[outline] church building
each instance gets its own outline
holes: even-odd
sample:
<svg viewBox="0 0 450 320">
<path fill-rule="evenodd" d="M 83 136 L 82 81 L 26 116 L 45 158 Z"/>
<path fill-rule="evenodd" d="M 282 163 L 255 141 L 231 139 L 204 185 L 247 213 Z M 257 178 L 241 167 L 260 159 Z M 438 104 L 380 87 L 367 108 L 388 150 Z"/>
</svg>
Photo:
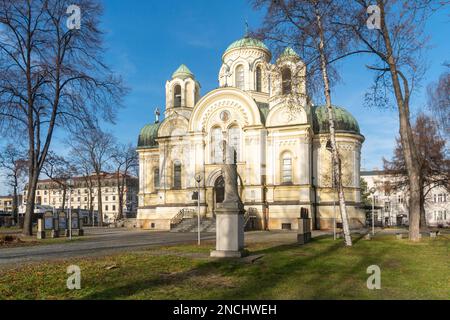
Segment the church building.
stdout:
<svg viewBox="0 0 450 320">
<path fill-rule="evenodd" d="M 337 192 L 333 187 L 331 169 L 331 152 L 326 148 L 330 138 L 326 107 L 314 105 L 308 96 L 306 82 L 306 66 L 297 53 L 289 47 L 274 60 L 271 52 L 263 42 L 247 36 L 229 45 L 222 57 L 222 65 L 218 76 L 219 88 L 202 96 L 200 92 L 201 86 L 187 66 L 181 65 L 166 83 L 166 103 L 163 122 L 159 120 L 159 111 L 155 123 L 146 125 L 141 131 L 138 142 L 140 169 L 138 224 L 142 229 L 169 230 L 182 220 L 186 212 L 197 212 L 197 200 L 200 195 L 200 214 L 203 219 L 214 220 L 216 205 L 224 200 L 224 184 L 221 169 L 223 161 L 223 141 L 234 150 L 239 174 L 239 192 L 247 214 L 254 228 L 264 230 L 296 229 L 302 208 L 308 209 L 314 229 L 332 229 L 334 220 L 340 220 Z M 334 107 L 338 146 L 342 162 L 343 180 L 351 228 L 365 225 L 365 215 L 360 208 L 360 169 L 361 149 L 364 138 L 354 117 L 342 107 Z"/>
</svg>

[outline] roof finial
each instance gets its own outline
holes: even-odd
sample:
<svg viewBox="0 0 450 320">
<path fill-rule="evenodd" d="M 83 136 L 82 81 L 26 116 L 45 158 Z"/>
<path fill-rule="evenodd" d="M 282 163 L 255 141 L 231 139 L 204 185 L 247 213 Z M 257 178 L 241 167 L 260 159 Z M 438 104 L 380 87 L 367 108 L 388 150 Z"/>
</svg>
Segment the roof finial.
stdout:
<svg viewBox="0 0 450 320">
<path fill-rule="evenodd" d="M 247 18 L 245 21 L 245 38 L 248 38 L 249 36 L 249 26 Z"/>
<path fill-rule="evenodd" d="M 160 121 L 159 116 L 160 118 L 160 111 L 158 107 L 157 107 L 155 111 L 155 124 L 158 124 Z"/>
</svg>

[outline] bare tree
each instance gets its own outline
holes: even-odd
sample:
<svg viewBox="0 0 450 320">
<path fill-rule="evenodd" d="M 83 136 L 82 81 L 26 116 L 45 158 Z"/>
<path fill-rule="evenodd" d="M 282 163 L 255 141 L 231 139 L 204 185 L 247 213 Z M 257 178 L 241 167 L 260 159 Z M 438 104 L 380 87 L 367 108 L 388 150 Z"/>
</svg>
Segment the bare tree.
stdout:
<svg viewBox="0 0 450 320">
<path fill-rule="evenodd" d="M 26 153 L 25 150 L 12 144 L 8 144 L 0 153 L 0 168 L 4 170 L 4 174 L 8 185 L 12 188 L 13 192 L 13 196 L 12 209 L 13 218 L 18 223 L 18 200 L 19 188 L 23 183 L 26 177 L 27 165 Z"/>
<path fill-rule="evenodd" d="M 69 129 L 94 123 L 96 118 L 100 116 L 106 121 L 113 121 L 115 112 L 112 106 L 118 106 L 125 91 L 120 82 L 102 61 L 103 57 L 102 33 L 99 29 L 99 18 L 103 12 L 98 0 L 77 0 L 78 7 L 74 7 L 72 0 L 36 0 L 30 1 L 0 0 L 0 27 L 2 31 L 0 37 L 0 130 L 26 130 L 28 145 L 28 171 L 27 204 L 23 234 L 32 235 L 32 215 L 34 211 L 36 185 L 50 148 L 54 132 L 57 127 Z M 77 15 L 81 16 L 82 26 L 71 23 L 71 19 L 77 19 Z"/>
<path fill-rule="evenodd" d="M 445 151 L 446 141 L 439 136 L 437 123 L 432 118 L 421 113 L 417 118 L 413 130 L 415 143 L 418 150 L 419 156 L 421 192 L 420 199 L 420 208 L 421 212 L 420 219 L 420 224 L 422 228 L 426 228 L 425 204 L 429 194 L 434 188 L 443 187 L 450 191 L 450 160 L 446 155 Z M 404 190 L 409 191 L 409 178 L 406 174 L 406 164 L 401 142 L 397 138 L 397 145 L 394 151 L 394 158 L 390 161 L 383 159 L 386 172 L 396 177 L 395 182 L 391 185 L 391 189 L 396 190 Z"/>
<path fill-rule="evenodd" d="M 441 5 L 436 1 L 424 0 L 411 1 L 389 0 L 376 0 L 376 7 L 371 6 L 373 1 L 363 0 L 354 0 L 346 5 L 353 7 L 355 15 L 350 15 L 351 19 L 346 21 L 338 21 L 338 25 L 342 26 L 342 33 L 347 27 L 359 40 L 358 46 L 375 58 L 374 64 L 367 67 L 377 73 L 373 93 L 369 98 L 373 104 L 378 105 L 388 102 L 391 95 L 395 96 L 395 101 L 398 111 L 400 127 L 400 140 L 409 182 L 410 197 L 409 201 L 410 223 L 410 229 L 409 236 L 412 241 L 420 241 L 420 203 L 421 191 L 420 156 L 414 141 L 414 136 L 411 125 L 410 103 L 413 92 L 418 86 L 424 71 L 424 64 L 423 51 L 426 47 L 427 39 L 423 32 L 425 25 L 430 14 Z M 372 7 L 370 19 L 375 18 L 369 29 L 368 26 L 368 11 Z"/>
<path fill-rule="evenodd" d="M 71 153 L 78 159 L 78 161 L 91 168 L 91 172 L 95 175 L 95 184 L 97 188 L 97 201 L 99 220 L 99 225 L 103 226 L 103 215 L 102 192 L 102 178 L 106 175 L 104 174 L 108 167 L 109 163 L 112 158 L 115 139 L 111 134 L 103 132 L 98 128 L 87 129 L 81 130 L 71 138 L 68 142 L 72 147 Z"/>
<path fill-rule="evenodd" d="M 92 222 L 94 226 L 95 221 L 94 214 L 94 203 L 95 197 L 94 193 L 95 181 L 96 178 L 93 174 L 93 168 L 90 161 L 86 159 L 75 154 L 73 160 L 78 172 L 83 180 L 87 190 L 88 190 L 88 207 L 89 213 L 92 218 Z"/>
<path fill-rule="evenodd" d="M 447 69 L 440 77 L 437 83 L 433 83 L 428 86 L 428 107 L 433 113 L 438 123 L 441 134 L 448 140 L 450 140 L 450 94 L 449 96 L 450 88 L 450 63 L 446 63 L 445 65 Z"/>
<path fill-rule="evenodd" d="M 327 108 L 330 137 L 330 143 L 332 155 L 332 166 L 335 184 L 338 190 L 339 204 L 346 246 L 352 245 L 342 177 L 342 162 L 336 137 L 334 109 L 332 103 L 331 89 L 333 82 L 338 79 L 337 72 L 333 67 L 332 63 L 344 57 L 351 40 L 334 22 L 335 16 L 346 17 L 346 5 L 341 1 L 325 0 L 321 1 L 315 0 L 305 0 L 301 1 L 289 0 L 274 1 L 270 0 L 252 0 L 256 9 L 267 8 L 263 26 L 257 34 L 262 37 L 273 42 L 279 46 L 289 45 L 299 50 L 306 61 L 308 84 L 309 88 L 314 92 L 320 88 L 325 99 Z"/>
<path fill-rule="evenodd" d="M 124 202 L 126 194 L 127 185 L 127 181 L 129 181 L 130 176 L 136 173 L 136 169 L 138 166 L 138 155 L 136 151 L 136 147 L 130 144 L 128 145 L 123 145 L 119 145 L 115 146 L 112 156 L 112 164 L 115 169 L 116 180 L 118 189 L 119 203 L 119 209 L 116 221 L 124 218 L 123 210 L 124 206 Z"/>
<path fill-rule="evenodd" d="M 66 207 L 66 200 L 68 187 L 69 187 L 67 183 L 68 179 L 75 177 L 78 173 L 76 166 L 63 157 L 57 155 L 53 152 L 50 151 L 46 159 L 46 161 L 42 169 L 42 172 L 57 185 L 63 192 L 62 207 L 63 211 Z"/>
</svg>

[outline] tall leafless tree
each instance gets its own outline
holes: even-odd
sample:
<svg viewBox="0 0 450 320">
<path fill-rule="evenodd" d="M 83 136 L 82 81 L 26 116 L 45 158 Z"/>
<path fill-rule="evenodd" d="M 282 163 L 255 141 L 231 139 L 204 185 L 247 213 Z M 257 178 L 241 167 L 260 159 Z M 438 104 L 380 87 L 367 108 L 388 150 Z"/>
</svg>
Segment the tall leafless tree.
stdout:
<svg viewBox="0 0 450 320">
<path fill-rule="evenodd" d="M 357 48 L 361 51 L 368 52 L 375 62 L 367 68 L 376 72 L 376 79 L 372 96 L 368 96 L 368 101 L 378 106 L 389 102 L 389 97 L 393 94 L 398 112 L 400 128 L 400 137 L 409 183 L 410 197 L 409 201 L 410 229 L 409 236 L 412 241 L 420 241 L 420 206 L 421 189 L 420 160 L 411 125 L 411 117 L 410 104 L 413 92 L 418 86 L 425 70 L 423 52 L 427 45 L 427 38 L 424 33 L 424 28 L 430 15 L 442 5 L 441 1 L 419 0 L 415 1 L 393 0 L 377 0 L 373 3 L 368 0 L 355 0 L 351 2 L 347 1 L 349 7 L 353 9 L 354 14 L 349 14 L 350 20 L 336 21 L 342 28 L 342 33 L 349 29 L 359 41 Z"/>
<path fill-rule="evenodd" d="M 346 246 L 352 245 L 342 177 L 342 162 L 336 137 L 334 109 L 332 103 L 332 96 L 331 89 L 338 76 L 335 68 L 333 68 L 333 63 L 346 56 L 347 50 L 351 42 L 348 34 L 342 33 L 339 27 L 333 23 L 336 16 L 345 17 L 347 8 L 342 1 L 325 0 L 321 1 L 315 0 L 281 0 L 277 1 L 267 0 L 253 0 L 254 8 L 259 9 L 264 8 L 266 12 L 263 27 L 256 33 L 263 38 L 272 41 L 279 46 L 292 46 L 300 51 L 308 69 L 307 76 L 309 90 L 314 93 L 320 91 L 325 99 L 327 109 L 332 157 L 332 168 L 335 184 L 338 190 L 339 204 Z"/>
<path fill-rule="evenodd" d="M 99 28 L 102 9 L 98 0 L 77 0 L 80 16 L 70 0 L 36 0 L 30 1 L 0 0 L 0 88 L 0 129 L 26 130 L 28 146 L 28 174 L 27 205 L 23 231 L 24 235 L 32 235 L 32 215 L 34 211 L 36 185 L 50 148 L 56 127 L 68 129 L 79 128 L 94 123 L 97 117 L 101 117 L 106 121 L 114 121 L 114 107 L 119 106 L 125 91 L 121 82 L 103 62 L 104 49 L 102 42 L 103 35 Z M 81 25 L 71 23 L 73 19 L 77 20 L 77 14 L 81 19 Z"/>
<path fill-rule="evenodd" d="M 433 113 L 438 123 L 441 134 L 448 140 L 450 140 L 450 73 L 450 63 L 446 63 L 445 66 L 447 69 L 440 77 L 437 83 L 433 83 L 428 86 L 428 107 Z"/>
<path fill-rule="evenodd" d="M 8 144 L 0 153 L 0 167 L 4 172 L 5 178 L 8 185 L 12 188 L 13 194 L 12 210 L 13 215 L 13 219 L 18 223 L 18 217 L 19 191 L 26 177 L 27 171 L 27 164 L 26 151 L 19 146 L 16 146 L 12 144 Z"/>
<path fill-rule="evenodd" d="M 75 177 L 78 173 L 77 167 L 73 164 L 63 157 L 58 155 L 51 151 L 50 151 L 46 159 L 46 161 L 42 169 L 42 172 L 57 185 L 59 189 L 63 191 L 62 206 L 63 211 L 66 207 L 66 201 L 68 186 L 69 188 L 67 181 L 70 179 Z"/>
<path fill-rule="evenodd" d="M 425 204 L 429 194 L 432 190 L 438 187 L 443 187 L 450 191 L 450 160 L 445 152 L 446 142 L 438 133 L 438 127 L 435 121 L 430 117 L 423 114 L 419 114 L 413 127 L 414 140 L 419 154 L 420 176 L 421 187 L 420 204 L 421 213 L 420 218 L 420 224 L 422 228 L 426 228 Z M 394 151 L 394 158 L 390 161 L 384 159 L 385 172 L 397 177 L 391 185 L 391 189 L 396 190 L 400 189 L 409 191 L 409 176 L 405 176 L 406 170 L 406 164 L 401 142 L 397 138 L 397 145 Z"/>
<path fill-rule="evenodd" d="M 97 194 L 96 196 L 98 209 L 99 225 L 103 226 L 103 215 L 102 192 L 102 181 L 105 176 L 105 172 L 109 167 L 110 162 L 112 158 L 115 139 L 111 134 L 103 132 L 100 128 L 91 128 L 87 129 L 81 130 L 70 138 L 68 142 L 72 147 L 71 154 L 78 158 L 78 162 L 84 163 L 86 166 L 90 167 L 92 172 L 95 176 L 95 184 L 97 188 Z"/>
<path fill-rule="evenodd" d="M 131 176 L 136 173 L 138 165 L 138 155 L 136 151 L 136 147 L 130 144 L 128 145 L 122 145 L 118 144 L 114 149 L 112 155 L 112 164 L 115 170 L 116 180 L 118 189 L 119 203 L 119 210 L 117 215 L 116 220 L 120 220 L 124 218 L 123 210 L 127 187 L 127 181 L 129 181 Z"/>
</svg>

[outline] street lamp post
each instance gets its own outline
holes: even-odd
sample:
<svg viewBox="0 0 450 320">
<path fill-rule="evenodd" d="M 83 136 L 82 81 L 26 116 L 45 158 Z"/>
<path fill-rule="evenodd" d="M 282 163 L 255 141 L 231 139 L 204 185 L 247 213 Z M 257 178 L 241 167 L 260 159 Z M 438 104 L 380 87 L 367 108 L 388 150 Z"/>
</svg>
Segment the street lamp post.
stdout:
<svg viewBox="0 0 450 320">
<path fill-rule="evenodd" d="M 376 190 L 373 186 L 370 190 L 370 192 L 372 195 L 372 234 L 374 237 L 375 233 L 375 217 L 374 213 L 375 201 L 375 194 Z"/>
<path fill-rule="evenodd" d="M 73 180 L 68 178 L 67 183 L 69 191 L 69 239 L 71 242 L 72 238 L 72 211 L 71 200 Z"/>
<path fill-rule="evenodd" d="M 197 183 L 197 189 L 198 195 L 197 193 L 198 207 L 198 244 L 200 247 L 201 243 L 201 235 L 200 226 L 201 222 L 200 217 L 200 182 L 202 181 L 202 177 L 201 174 L 197 174 L 195 178 L 195 179 Z"/>
</svg>

